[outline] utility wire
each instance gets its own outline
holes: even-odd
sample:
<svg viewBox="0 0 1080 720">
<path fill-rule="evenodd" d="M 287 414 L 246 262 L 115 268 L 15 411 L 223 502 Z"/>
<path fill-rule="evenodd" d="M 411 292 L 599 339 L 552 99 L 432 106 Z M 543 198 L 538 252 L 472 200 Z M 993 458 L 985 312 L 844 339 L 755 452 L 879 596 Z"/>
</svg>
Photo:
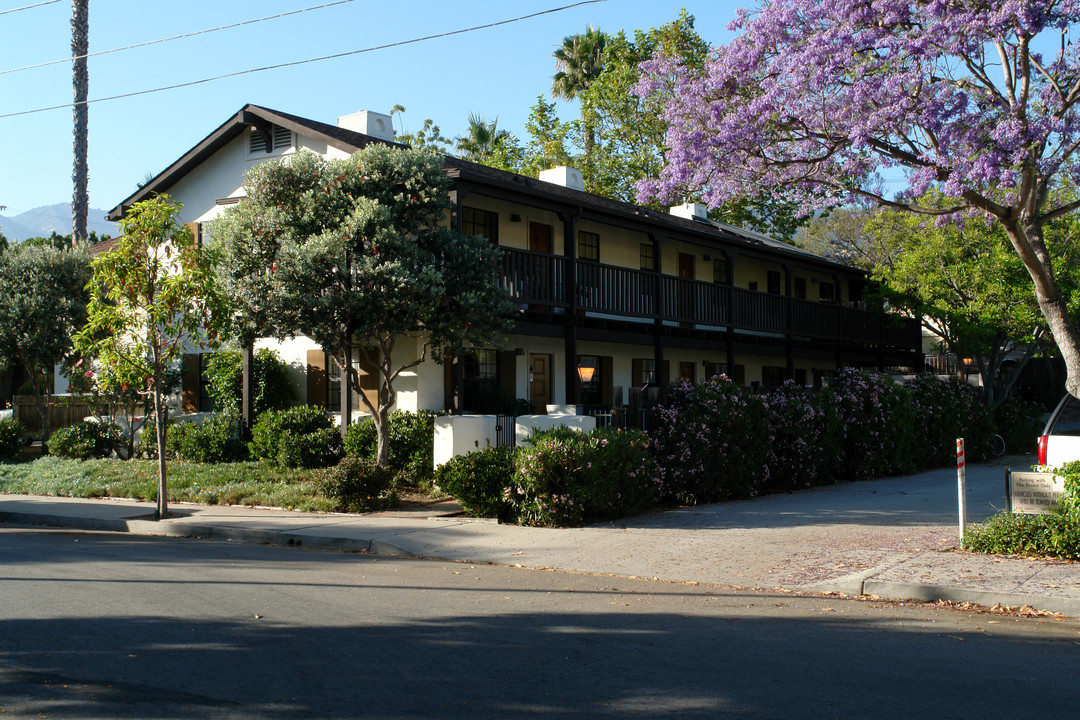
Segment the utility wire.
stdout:
<svg viewBox="0 0 1080 720">
<path fill-rule="evenodd" d="M 263 22 L 268 20 L 277 19 L 312 11 L 349 3 L 355 0 L 337 0 L 325 4 L 235 23 L 164 38 L 134 44 L 122 47 L 99 51 L 87 54 L 64 58 L 6 70 L 0 70 L 1 75 L 70 62 L 77 59 L 93 57 L 172 41 Z M 56 2 L 60 0 L 50 0 Z"/>
<path fill-rule="evenodd" d="M 583 0 L 572 4 L 533 13 L 509 19 L 461 29 L 340 53 L 239 71 L 182 83 L 87 100 L 85 104 L 110 101 L 198 85 L 244 75 L 291 67 L 361 54 L 453 36 L 514 23 L 583 6 L 608 1 L 606 0 Z M 72 107 L 75 103 L 64 104 L 5 114 L 0 114 L 0 119 L 34 114 Z"/>
<path fill-rule="evenodd" d="M 38 7 L 53 4 L 61 0 L 45 0 L 45 1 L 21 7 L 4 10 L 0 10 L 0 15 L 8 14 Z"/>
</svg>

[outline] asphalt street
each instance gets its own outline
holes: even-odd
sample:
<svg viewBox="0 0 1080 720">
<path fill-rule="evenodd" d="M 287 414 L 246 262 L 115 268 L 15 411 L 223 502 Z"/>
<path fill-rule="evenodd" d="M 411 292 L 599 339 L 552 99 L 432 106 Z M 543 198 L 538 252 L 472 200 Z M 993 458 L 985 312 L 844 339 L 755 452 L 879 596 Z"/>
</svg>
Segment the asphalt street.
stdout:
<svg viewBox="0 0 1080 720">
<path fill-rule="evenodd" d="M 0 708 L 3 717 L 38 718 L 306 718 L 553 717 L 962 718 L 1073 717 L 1080 698 L 1075 676 L 1080 656 L 1080 628 L 1072 621 L 967 613 L 924 605 L 844 600 L 609 576 L 213 541 L 23 527 L 0 525 Z"/>
</svg>

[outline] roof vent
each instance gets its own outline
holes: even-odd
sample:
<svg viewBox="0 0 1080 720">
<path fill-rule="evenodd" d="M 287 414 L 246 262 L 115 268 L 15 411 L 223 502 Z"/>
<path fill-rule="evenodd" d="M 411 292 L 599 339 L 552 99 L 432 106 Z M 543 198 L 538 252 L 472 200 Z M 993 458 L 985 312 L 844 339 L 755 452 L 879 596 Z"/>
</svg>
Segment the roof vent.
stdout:
<svg viewBox="0 0 1080 720">
<path fill-rule="evenodd" d="M 671 215 L 688 219 L 700 221 L 708 221 L 708 209 L 706 205 L 701 203 L 686 203 L 681 205 L 670 207 L 670 213 Z"/>
<path fill-rule="evenodd" d="M 542 181 L 558 185 L 575 190 L 584 191 L 583 177 L 581 171 L 567 166 L 561 166 L 550 169 L 541 171 L 538 178 Z"/>
<path fill-rule="evenodd" d="M 391 116 L 371 111 L 360 111 L 355 113 L 338 118 L 338 127 L 362 133 L 386 141 L 394 141 L 394 134 Z"/>
</svg>

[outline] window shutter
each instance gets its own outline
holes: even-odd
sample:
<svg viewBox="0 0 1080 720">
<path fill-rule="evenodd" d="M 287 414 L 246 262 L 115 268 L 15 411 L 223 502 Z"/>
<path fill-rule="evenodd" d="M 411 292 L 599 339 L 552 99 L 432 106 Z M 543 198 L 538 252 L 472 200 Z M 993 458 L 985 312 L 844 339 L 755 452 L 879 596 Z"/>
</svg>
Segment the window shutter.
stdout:
<svg viewBox="0 0 1080 720">
<path fill-rule="evenodd" d="M 380 383 L 378 368 L 374 365 L 367 362 L 362 351 L 357 349 L 358 358 L 357 363 L 360 388 L 373 407 L 379 408 L 379 387 Z M 361 402 L 360 410 L 366 410 Z"/>
<path fill-rule="evenodd" d="M 200 227 L 198 222 L 191 222 L 183 224 L 190 231 L 197 246 L 202 246 L 202 239 L 200 235 Z"/>
<path fill-rule="evenodd" d="M 613 358 L 609 355 L 600 357 L 601 391 L 601 403 L 606 406 L 612 406 L 614 397 L 613 386 Z"/>
<path fill-rule="evenodd" d="M 517 363 L 516 359 L 516 355 L 514 351 L 499 351 L 497 354 L 497 372 L 498 386 L 508 399 L 516 399 L 517 395 L 516 370 Z"/>
<path fill-rule="evenodd" d="M 670 361 L 665 359 L 663 362 L 662 373 L 659 379 L 659 384 L 661 387 L 665 387 L 671 382 Z"/>
<path fill-rule="evenodd" d="M 307 350 L 307 404 L 326 408 L 327 404 L 328 389 L 326 369 L 326 353 L 321 349 Z"/>
<path fill-rule="evenodd" d="M 182 411 L 186 413 L 199 412 L 198 404 L 200 380 L 199 367 L 199 354 L 184 354 L 182 358 L 182 388 L 181 399 Z"/>
</svg>

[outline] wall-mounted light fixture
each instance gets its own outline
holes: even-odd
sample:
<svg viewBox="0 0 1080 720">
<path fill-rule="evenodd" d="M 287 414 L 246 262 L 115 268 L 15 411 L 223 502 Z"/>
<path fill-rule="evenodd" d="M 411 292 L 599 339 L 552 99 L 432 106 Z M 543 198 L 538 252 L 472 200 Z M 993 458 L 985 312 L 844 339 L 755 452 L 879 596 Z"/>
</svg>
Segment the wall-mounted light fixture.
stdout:
<svg viewBox="0 0 1080 720">
<path fill-rule="evenodd" d="M 516 213 L 512 213 L 510 217 L 511 222 L 518 223 L 516 222 L 521 222 L 522 219 L 520 215 Z"/>
<path fill-rule="evenodd" d="M 594 359 L 590 357 L 583 357 L 579 362 L 577 368 L 577 372 L 581 383 L 587 383 L 592 381 L 596 371 L 596 367 Z"/>
</svg>

